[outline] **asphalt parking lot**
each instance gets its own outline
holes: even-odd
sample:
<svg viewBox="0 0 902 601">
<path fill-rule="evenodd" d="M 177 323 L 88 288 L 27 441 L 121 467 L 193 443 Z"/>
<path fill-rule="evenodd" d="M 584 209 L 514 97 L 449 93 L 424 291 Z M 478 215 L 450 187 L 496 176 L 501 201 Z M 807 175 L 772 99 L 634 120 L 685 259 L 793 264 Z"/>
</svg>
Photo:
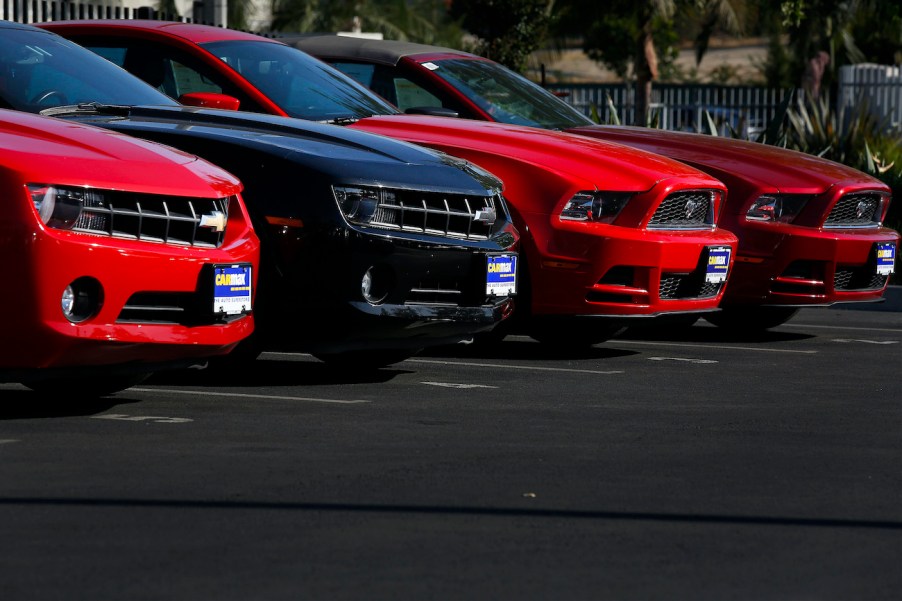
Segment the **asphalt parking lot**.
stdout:
<svg viewBox="0 0 902 601">
<path fill-rule="evenodd" d="M 705 323 L 671 335 L 631 330 L 586 352 L 550 355 L 527 338 L 510 338 L 493 350 L 466 345 L 433 350 L 374 374 L 329 367 L 304 354 L 265 354 L 250 372 L 214 375 L 203 372 L 161 374 L 132 389 L 91 403 L 62 398 L 43 403 L 19 385 L 1 385 L 0 589 L 6 599 L 894 599 L 902 598 L 902 311 L 895 310 L 891 301 L 868 310 L 806 309 L 787 324 L 755 339 L 732 340 Z"/>
</svg>

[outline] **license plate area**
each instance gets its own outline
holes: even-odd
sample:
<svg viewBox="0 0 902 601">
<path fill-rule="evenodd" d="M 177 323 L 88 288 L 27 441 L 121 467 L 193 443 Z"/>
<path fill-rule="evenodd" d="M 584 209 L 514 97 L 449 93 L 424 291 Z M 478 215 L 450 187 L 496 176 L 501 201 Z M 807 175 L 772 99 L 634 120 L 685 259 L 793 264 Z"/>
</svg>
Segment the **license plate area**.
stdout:
<svg viewBox="0 0 902 601">
<path fill-rule="evenodd" d="M 252 266 L 248 264 L 239 264 L 225 265 L 219 264 L 213 266 L 213 296 L 212 309 L 214 314 L 221 315 L 236 315 L 250 312 L 252 308 Z"/>
<path fill-rule="evenodd" d="M 517 263 L 518 255 L 514 254 L 491 254 L 487 256 L 486 275 L 486 294 L 490 296 L 508 296 L 516 294 L 517 284 Z"/>
<path fill-rule="evenodd" d="M 891 243 L 876 243 L 876 275 L 888 275 L 894 274 L 894 268 L 896 252 L 895 244 Z"/>
<path fill-rule="evenodd" d="M 708 247 L 708 257 L 705 274 L 705 282 L 710 283 L 721 283 L 726 282 L 730 264 L 731 252 L 731 247 Z"/>
</svg>

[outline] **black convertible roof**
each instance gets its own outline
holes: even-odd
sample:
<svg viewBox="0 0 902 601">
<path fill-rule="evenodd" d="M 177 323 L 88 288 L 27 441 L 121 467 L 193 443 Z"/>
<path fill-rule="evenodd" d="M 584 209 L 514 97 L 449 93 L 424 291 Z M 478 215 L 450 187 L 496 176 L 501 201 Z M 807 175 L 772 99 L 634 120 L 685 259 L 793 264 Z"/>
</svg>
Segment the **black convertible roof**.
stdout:
<svg viewBox="0 0 902 601">
<path fill-rule="evenodd" d="M 432 54 L 445 52 L 468 56 L 473 56 L 463 51 L 443 47 L 393 40 L 382 40 L 333 34 L 288 34 L 277 36 L 278 40 L 318 57 L 324 58 L 361 59 L 388 65 L 395 65 L 405 56 L 428 53 Z"/>
</svg>

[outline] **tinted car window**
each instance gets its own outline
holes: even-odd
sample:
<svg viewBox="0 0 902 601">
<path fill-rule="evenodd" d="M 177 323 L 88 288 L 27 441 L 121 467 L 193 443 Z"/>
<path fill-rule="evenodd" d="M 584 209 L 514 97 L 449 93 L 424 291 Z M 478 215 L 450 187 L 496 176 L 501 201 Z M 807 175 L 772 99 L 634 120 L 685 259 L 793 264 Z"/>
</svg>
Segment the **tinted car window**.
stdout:
<svg viewBox="0 0 902 601">
<path fill-rule="evenodd" d="M 90 51 L 64 39 L 39 32 L 19 30 L 4 30 L 0 40 L 0 99 L 13 108 L 30 112 L 36 112 L 50 107 L 89 102 L 136 105 L 172 105 L 174 101 L 126 73 L 108 61 Z"/>
<path fill-rule="evenodd" d="M 430 62 L 434 67 L 432 72 L 461 91 L 496 120 L 501 122 L 553 129 L 563 129 L 591 124 L 591 120 L 569 106 L 556 100 L 548 91 L 528 80 L 515 74 L 499 64 L 469 60 L 448 59 Z"/>
<path fill-rule="evenodd" d="M 291 116 L 310 120 L 323 121 L 345 118 L 362 118 L 378 114 L 392 114 L 398 112 L 395 108 L 379 99 L 352 79 L 333 69 L 328 65 L 298 50 L 284 45 L 265 42 L 228 42 L 203 43 L 204 48 L 233 68 L 270 98 Z"/>
<path fill-rule="evenodd" d="M 261 107 L 249 97 L 210 67 L 199 60 L 178 49 L 160 44 L 149 44 L 145 41 L 128 38 L 108 39 L 98 39 L 91 36 L 79 36 L 74 38 L 79 44 L 106 58 L 172 98 L 177 99 L 183 94 L 195 92 L 209 92 L 231 95 L 239 100 L 241 109 L 254 112 L 262 112 Z"/>
</svg>

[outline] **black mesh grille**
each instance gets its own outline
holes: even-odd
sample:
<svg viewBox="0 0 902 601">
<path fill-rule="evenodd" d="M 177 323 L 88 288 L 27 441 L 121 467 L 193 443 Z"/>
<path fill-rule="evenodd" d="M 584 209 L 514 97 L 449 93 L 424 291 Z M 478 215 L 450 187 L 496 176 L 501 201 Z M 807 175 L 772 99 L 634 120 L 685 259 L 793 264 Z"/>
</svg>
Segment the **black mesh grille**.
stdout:
<svg viewBox="0 0 902 601">
<path fill-rule="evenodd" d="M 104 191 L 103 193 L 87 191 L 83 194 L 81 214 L 74 226 L 74 230 L 113 237 L 163 243 L 172 245 L 214 248 L 221 246 L 225 236 L 229 198 L 205 199 L 163 196 Z"/>
<path fill-rule="evenodd" d="M 842 197 L 834 206 L 824 223 L 825 227 L 861 227 L 876 226 L 880 218 L 878 210 L 881 206 L 881 195 L 872 193 L 870 194 L 853 194 Z"/>
<path fill-rule="evenodd" d="M 383 194 L 370 224 L 378 227 L 468 239 L 486 240 L 491 236 L 496 217 L 500 217 L 501 203 L 497 196 L 464 196 L 401 190 Z"/>
<path fill-rule="evenodd" d="M 837 268 L 834 279 L 834 288 L 837 290 L 868 290 L 881 289 L 885 286 L 889 276 L 874 273 L 873 265 L 857 267 L 841 266 Z"/>
<path fill-rule="evenodd" d="M 666 274 L 662 276 L 659 289 L 659 297 L 663 300 L 688 299 L 691 298 L 710 298 L 716 296 L 724 283 L 713 283 L 704 281 L 704 279 L 693 273 L 694 274 Z"/>
<path fill-rule="evenodd" d="M 655 212 L 648 225 L 649 228 L 664 229 L 698 229 L 713 226 L 714 196 L 711 191 L 682 191 L 670 195 L 662 202 Z"/>
</svg>

